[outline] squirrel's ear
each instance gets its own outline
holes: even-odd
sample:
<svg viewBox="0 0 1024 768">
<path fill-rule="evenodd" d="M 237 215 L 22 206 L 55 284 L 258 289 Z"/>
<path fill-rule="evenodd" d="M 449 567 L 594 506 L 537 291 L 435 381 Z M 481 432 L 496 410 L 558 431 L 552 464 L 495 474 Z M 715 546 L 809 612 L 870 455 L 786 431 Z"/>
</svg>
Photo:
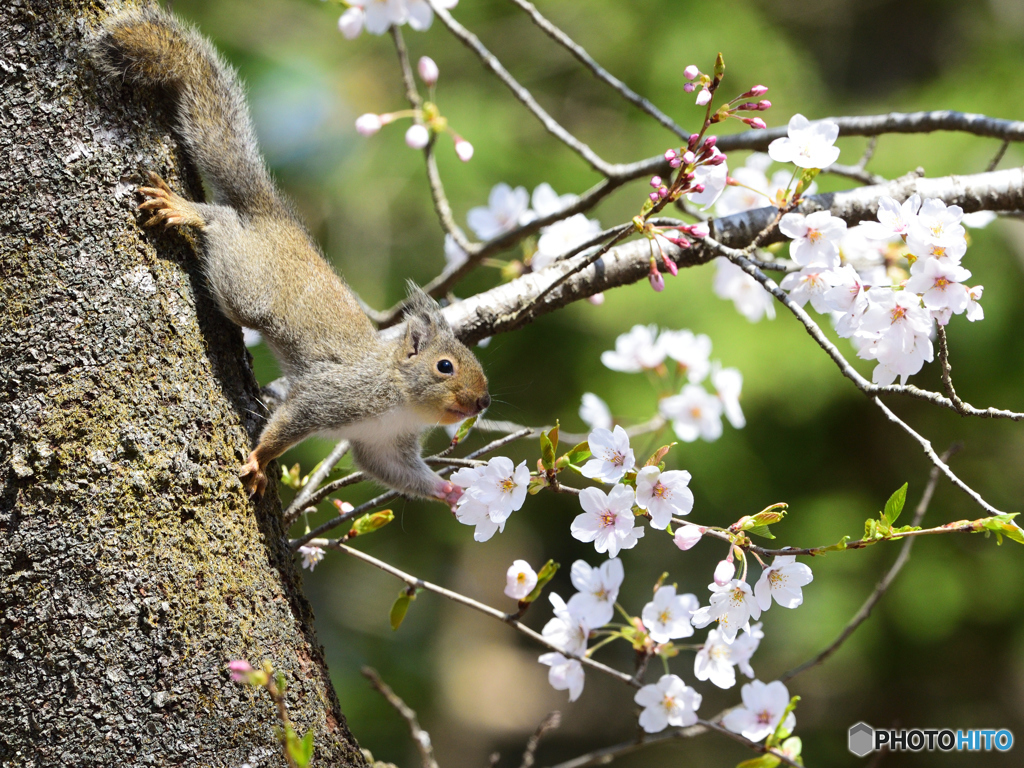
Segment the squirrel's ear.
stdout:
<svg viewBox="0 0 1024 768">
<path fill-rule="evenodd" d="M 451 333 L 450 327 L 445 319 L 437 302 L 428 295 L 413 282 L 409 281 L 408 286 L 409 296 L 406 309 L 406 320 L 407 328 L 405 340 L 406 354 L 408 358 L 417 354 L 439 335 L 446 332 Z"/>
</svg>

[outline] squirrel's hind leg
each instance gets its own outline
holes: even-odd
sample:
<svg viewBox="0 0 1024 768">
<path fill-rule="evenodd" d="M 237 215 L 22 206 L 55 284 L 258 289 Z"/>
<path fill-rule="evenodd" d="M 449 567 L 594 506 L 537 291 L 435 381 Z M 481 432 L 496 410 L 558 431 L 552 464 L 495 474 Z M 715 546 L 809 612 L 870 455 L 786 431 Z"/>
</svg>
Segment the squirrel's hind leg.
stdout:
<svg viewBox="0 0 1024 768">
<path fill-rule="evenodd" d="M 202 230 L 208 224 L 196 205 L 173 192 L 162 178 L 150 170 L 148 174 L 151 187 L 140 187 L 138 191 L 146 198 L 138 207 L 142 210 L 152 211 L 153 214 L 143 225 L 149 227 L 163 223 L 166 229 L 175 226 L 192 226 Z"/>
</svg>

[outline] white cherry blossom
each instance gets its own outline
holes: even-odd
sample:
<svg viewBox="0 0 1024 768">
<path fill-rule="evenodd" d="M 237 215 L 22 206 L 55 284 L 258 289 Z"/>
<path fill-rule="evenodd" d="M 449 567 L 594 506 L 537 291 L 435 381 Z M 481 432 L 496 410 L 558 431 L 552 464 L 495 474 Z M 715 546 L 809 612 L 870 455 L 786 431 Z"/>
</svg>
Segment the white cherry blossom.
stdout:
<svg viewBox="0 0 1024 768">
<path fill-rule="evenodd" d="M 661 586 L 655 593 L 653 600 L 644 606 L 641 617 L 650 637 L 657 643 L 665 643 L 673 639 L 678 639 L 692 636 L 694 632 L 690 619 L 693 612 L 699 609 L 699 602 L 695 595 L 688 593 L 676 596 L 676 587 L 672 585 Z"/>
<path fill-rule="evenodd" d="M 513 562 L 506 574 L 506 585 L 504 593 L 512 599 L 521 600 L 528 596 L 537 585 L 538 576 L 527 561 L 519 559 Z"/>
<path fill-rule="evenodd" d="M 571 524 L 571 532 L 574 538 L 584 542 L 593 542 L 598 553 L 608 552 L 609 557 L 616 557 L 620 550 L 633 548 L 644 533 L 644 529 L 633 524 L 635 520 L 632 510 L 634 499 L 634 492 L 630 487 L 616 484 L 608 495 L 594 487 L 582 489 L 579 499 L 584 512 L 576 517 Z"/>
<path fill-rule="evenodd" d="M 809 302 L 816 311 L 823 314 L 828 312 L 829 308 L 824 295 L 831 287 L 832 280 L 829 268 L 817 266 L 809 266 L 802 269 L 798 272 L 790 272 L 779 284 L 782 289 L 788 291 L 790 299 L 802 307 Z"/>
<path fill-rule="evenodd" d="M 477 207 L 470 209 L 467 215 L 468 226 L 483 240 L 490 240 L 516 227 L 528 209 L 529 200 L 527 190 L 523 187 L 511 188 L 508 184 L 500 183 L 493 187 L 489 195 L 487 207 Z"/>
<path fill-rule="evenodd" d="M 834 121 L 826 120 L 811 122 L 801 114 L 794 114 L 788 124 L 788 136 L 772 141 L 768 149 L 769 156 L 777 162 L 784 163 L 791 162 L 801 168 L 826 168 L 838 159 L 841 151 L 833 145 L 838 137 L 839 127 Z"/>
<path fill-rule="evenodd" d="M 659 411 L 666 418 L 672 421 L 674 431 L 681 441 L 692 442 L 700 437 L 710 442 L 719 438 L 723 432 L 721 418 L 723 407 L 722 402 L 699 385 L 686 384 L 680 394 L 662 399 L 659 403 Z"/>
<path fill-rule="evenodd" d="M 609 408 L 605 402 L 595 394 L 587 392 L 583 394 L 579 414 L 580 418 L 592 429 L 612 430 L 613 425 L 612 415 Z"/>
<path fill-rule="evenodd" d="M 964 214 L 961 207 L 954 205 L 948 206 L 940 199 L 931 198 L 924 200 L 916 218 L 912 221 L 908 231 L 908 245 L 911 237 L 929 240 L 940 245 L 965 239 L 965 230 L 961 223 Z"/>
<path fill-rule="evenodd" d="M 760 623 L 751 626 L 749 630 L 730 641 L 717 629 L 710 630 L 704 644 L 696 655 L 694 666 L 695 677 L 699 680 L 708 680 L 718 687 L 725 689 L 733 687 L 736 682 L 735 666 L 738 666 L 748 678 L 754 678 L 754 672 L 749 662 L 763 636 Z"/>
<path fill-rule="evenodd" d="M 583 560 L 578 560 L 573 563 L 570 574 L 573 586 L 580 591 L 568 600 L 569 610 L 582 617 L 588 626 L 596 628 L 608 624 L 614 616 L 614 605 L 624 578 L 624 571 L 621 560 L 617 558 L 610 558 L 599 567 L 592 567 Z"/>
<path fill-rule="evenodd" d="M 839 242 L 847 230 L 846 222 L 827 211 L 818 211 L 805 216 L 798 213 L 786 213 L 779 222 L 779 231 L 793 239 L 789 247 L 791 259 L 801 267 L 815 266 L 830 269 L 838 267 L 840 262 Z"/>
<path fill-rule="evenodd" d="M 584 214 L 580 213 L 558 221 L 543 229 L 537 243 L 537 250 L 531 258 L 532 270 L 538 271 L 548 266 L 560 257 L 577 248 L 597 235 L 602 231 L 600 223 L 597 219 L 588 219 Z"/>
<path fill-rule="evenodd" d="M 614 351 L 604 351 L 601 356 L 602 363 L 611 370 L 623 372 L 636 372 L 656 368 L 665 361 L 666 351 L 658 333 L 657 326 L 636 325 L 629 331 L 616 337 Z"/>
<path fill-rule="evenodd" d="M 588 443 L 592 456 L 581 468 L 581 473 L 586 477 L 612 483 L 618 482 L 624 475 L 635 467 L 635 456 L 629 444 L 629 438 L 623 427 L 616 425 L 613 431 L 599 428 L 592 431 L 588 436 Z"/>
<path fill-rule="evenodd" d="M 325 553 L 324 549 L 318 546 L 312 545 L 299 546 L 298 551 L 303 557 L 302 567 L 308 569 L 312 572 L 317 564 L 322 561 Z"/>
<path fill-rule="evenodd" d="M 425 31 L 431 26 L 433 19 L 433 10 L 430 4 L 427 0 L 406 0 L 408 7 L 408 23 L 411 28 L 418 31 Z M 458 0 L 434 0 L 440 8 L 451 9 L 457 5 Z"/>
<path fill-rule="evenodd" d="M 408 19 L 408 11 L 404 0 L 350 0 L 350 5 L 361 8 L 365 14 L 364 24 L 367 31 L 376 35 L 383 35 L 391 26 L 404 24 Z"/>
<path fill-rule="evenodd" d="M 814 580 L 811 570 L 806 564 L 797 562 L 795 556 L 776 556 L 769 567 L 764 570 L 754 588 L 756 598 L 762 610 L 769 610 L 773 597 L 776 603 L 787 608 L 795 608 L 803 603 L 802 587 Z"/>
<path fill-rule="evenodd" d="M 741 394 L 743 381 L 742 373 L 737 368 L 722 368 L 717 361 L 712 365 L 711 381 L 721 402 L 726 417 L 733 427 L 739 429 L 745 427 L 745 418 L 739 400 Z"/>
<path fill-rule="evenodd" d="M 706 626 L 713 621 L 718 621 L 718 629 L 729 639 L 735 638 L 737 632 L 745 626 L 751 617 L 757 620 L 762 612 L 749 585 L 743 581 L 734 579 L 723 585 L 712 584 L 708 586 L 712 593 L 709 606 L 702 607 L 693 613 L 692 620 L 693 626 L 699 628 Z"/>
<path fill-rule="evenodd" d="M 556 690 L 569 690 L 569 702 L 577 700 L 581 694 L 584 687 L 585 679 L 584 672 L 581 662 L 576 659 L 566 658 L 562 653 L 550 652 L 540 656 L 538 660 L 541 663 L 550 667 L 548 677 L 550 685 Z"/>
<path fill-rule="evenodd" d="M 689 193 L 686 196 L 689 201 L 705 210 L 715 203 L 726 187 L 728 172 L 727 163 L 723 161 L 717 165 L 701 164 L 694 169 L 694 184 L 704 184 L 704 190 L 700 192 Z M 723 155 L 715 146 L 712 150 L 712 156 Z"/>
<path fill-rule="evenodd" d="M 569 608 L 562 598 L 557 593 L 550 593 L 549 598 L 554 610 L 554 618 L 548 621 L 542 631 L 543 637 L 550 643 L 564 652 L 576 656 L 581 656 L 586 650 L 590 629 L 579 613 Z"/>
<path fill-rule="evenodd" d="M 699 383 L 705 379 L 710 369 L 709 359 L 712 347 L 711 339 L 705 334 L 694 334 L 691 330 L 663 331 L 658 340 L 668 357 L 676 361 L 682 369 L 686 371 L 688 380 L 692 383 Z"/>
<path fill-rule="evenodd" d="M 678 727 L 693 725 L 697 720 L 696 710 L 700 707 L 702 696 L 691 687 L 685 685 L 681 678 L 673 674 L 666 674 L 661 677 L 657 684 L 644 685 L 635 695 L 634 702 L 644 708 L 639 718 L 639 724 L 647 734 L 660 732 L 670 725 Z"/>
<path fill-rule="evenodd" d="M 921 295 L 924 306 L 933 311 L 947 309 L 957 315 L 967 310 L 969 300 L 968 289 L 961 283 L 971 277 L 971 272 L 961 266 L 936 259 L 926 259 L 915 262 L 911 269 L 911 276 L 905 286 L 906 290 Z"/>
<path fill-rule="evenodd" d="M 498 517 L 507 518 L 510 513 L 521 508 L 527 495 L 530 473 L 524 460 L 516 468 L 508 457 L 497 456 L 491 459 L 486 466 L 478 468 L 478 472 L 467 485 L 460 481 L 470 479 L 469 475 L 462 470 L 452 475 L 452 481 L 464 488 L 463 498 L 475 499 L 487 506 L 490 514 L 496 521 Z"/>
<path fill-rule="evenodd" d="M 967 319 L 972 322 L 984 319 L 984 311 L 979 302 L 982 296 L 983 290 L 983 286 L 979 285 L 968 289 L 968 294 L 969 298 L 966 313 Z"/>
<path fill-rule="evenodd" d="M 757 679 L 744 685 L 741 690 L 743 705 L 728 712 L 722 719 L 723 725 L 731 731 L 741 734 L 749 740 L 757 742 L 762 741 L 775 731 L 781 721 L 790 701 L 790 695 L 785 685 L 779 681 L 766 684 Z M 784 728 L 792 732 L 796 722 L 794 713 L 790 712 L 784 723 Z"/>
<path fill-rule="evenodd" d="M 921 207 L 921 198 L 918 194 L 914 194 L 901 204 L 890 197 L 884 196 L 879 199 L 877 215 L 878 222 L 865 222 L 860 225 L 866 237 L 878 240 L 886 240 L 894 238 L 902 238 L 906 236 Z"/>
<path fill-rule="evenodd" d="M 339 17 L 338 24 L 339 31 L 343 34 L 346 39 L 353 39 L 359 36 L 363 29 L 365 21 L 365 11 L 360 6 L 354 6 L 349 8 Z"/>
<path fill-rule="evenodd" d="M 637 506 L 648 511 L 651 516 L 651 526 L 656 529 L 663 530 L 667 528 L 674 515 L 687 515 L 693 508 L 694 499 L 692 491 L 687 487 L 691 477 L 690 472 L 679 470 L 671 470 L 663 472 L 656 466 L 647 466 L 638 471 L 636 479 L 636 502 Z"/>
<path fill-rule="evenodd" d="M 532 212 L 534 218 L 542 218 L 556 213 L 577 202 L 578 196 L 571 193 L 559 195 L 555 192 L 551 185 L 545 182 L 535 188 L 531 197 Z"/>
<path fill-rule="evenodd" d="M 713 292 L 722 299 L 732 300 L 738 312 L 751 322 L 757 322 L 766 315 L 770 321 L 775 318 L 774 299 L 756 280 L 726 258 L 720 256 L 714 260 L 716 265 L 716 271 L 713 283 Z"/>
</svg>

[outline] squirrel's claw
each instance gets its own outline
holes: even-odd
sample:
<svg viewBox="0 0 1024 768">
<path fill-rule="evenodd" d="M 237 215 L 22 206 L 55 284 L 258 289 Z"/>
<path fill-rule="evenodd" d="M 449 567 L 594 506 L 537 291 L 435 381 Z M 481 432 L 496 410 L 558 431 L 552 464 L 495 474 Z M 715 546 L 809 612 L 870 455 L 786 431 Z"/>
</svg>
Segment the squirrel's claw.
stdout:
<svg viewBox="0 0 1024 768">
<path fill-rule="evenodd" d="M 266 474 L 260 466 L 254 451 L 248 458 L 247 462 L 239 469 L 239 476 L 245 489 L 249 493 L 250 497 L 261 498 L 266 488 L 268 480 Z"/>
<path fill-rule="evenodd" d="M 152 186 L 146 187 L 139 187 L 138 192 L 146 198 L 138 207 L 140 210 L 153 211 L 153 214 L 143 225 L 149 227 L 162 223 L 168 228 L 175 226 L 192 226 L 203 229 L 206 222 L 193 204 L 173 192 L 162 178 L 150 170 L 147 175 Z"/>
</svg>

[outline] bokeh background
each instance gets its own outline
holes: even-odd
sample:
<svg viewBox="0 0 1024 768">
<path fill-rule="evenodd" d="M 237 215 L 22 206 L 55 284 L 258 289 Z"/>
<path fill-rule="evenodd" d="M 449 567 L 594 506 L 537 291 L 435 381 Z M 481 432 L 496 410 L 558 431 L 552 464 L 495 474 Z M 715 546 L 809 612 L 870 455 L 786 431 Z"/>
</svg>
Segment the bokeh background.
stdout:
<svg viewBox="0 0 1024 768">
<path fill-rule="evenodd" d="M 577 411 L 582 391 L 601 394 L 624 424 L 651 416 L 657 397 L 643 376 L 607 371 L 598 356 L 637 321 L 710 334 L 714 358 L 742 370 L 747 428 L 673 449 L 668 464 L 692 471 L 698 521 L 724 525 L 779 500 L 791 504 L 791 515 L 776 529 L 780 543 L 809 547 L 856 535 L 897 486 L 909 481 L 908 510 L 919 502 L 930 467 L 918 448 L 844 379 L 789 315 L 752 325 L 711 292 L 712 266 L 683 271 L 660 296 L 643 284 L 616 290 L 600 308 L 582 302 L 478 350 L 496 397 L 489 417 L 582 430 Z M 947 108 L 1024 119 L 1024 5 L 1017 0 L 736 0 L 720 5 L 681 0 L 541 0 L 539 7 L 614 73 L 686 126 L 697 126 L 701 114 L 683 90 L 682 68 L 693 62 L 707 70 L 720 50 L 729 67 L 724 91 L 738 93 L 758 82 L 770 86 L 768 125 L 784 124 L 795 111 L 814 117 Z M 210 35 L 247 80 L 257 128 L 269 163 L 334 263 L 366 301 L 381 309 L 401 298 L 407 277 L 424 283 L 443 267 L 442 233 L 430 206 L 421 156 L 403 145 L 404 127 L 392 126 L 369 140 L 354 133 L 356 115 L 405 108 L 396 59 L 388 36 L 346 41 L 335 28 L 340 6 L 312 0 L 175 0 L 173 9 Z M 481 766 L 497 751 L 500 766 L 516 766 L 528 735 L 550 709 L 563 710 L 563 726 L 544 740 L 538 758 L 545 765 L 633 737 L 636 726 L 630 690 L 591 672 L 577 704 L 549 687 L 535 647 L 504 626 L 426 593 L 419 597 L 399 631 L 390 630 L 387 613 L 400 584 L 371 567 L 332 553 L 305 580 L 338 694 L 353 731 L 377 758 L 412 766 L 418 760 L 403 723 L 358 673 L 369 663 L 420 713 L 443 766 Z M 893 727 L 1008 728 L 1024 739 L 1024 549 L 976 535 L 920 539 L 908 564 L 873 616 L 831 660 L 791 682 L 806 761 L 816 767 L 865 765 L 846 751 L 846 728 L 858 720 Z M 404 30 L 413 58 L 429 53 L 442 68 L 436 99 L 454 127 L 477 147 L 471 163 L 460 163 L 442 138 L 437 156 L 458 221 L 499 182 L 580 193 L 598 179 L 577 157 L 550 137 L 437 21 L 427 33 Z M 595 565 L 604 558 L 569 536 L 568 524 L 578 511 L 572 497 L 540 495 L 513 516 L 503 534 L 482 545 L 438 505 L 399 502 L 396 522 L 358 545 L 401 568 L 507 610 L 515 607 L 502 594 L 505 570 L 514 558 L 564 564 L 551 588 L 569 597 L 568 566 L 579 557 Z M 554 116 L 610 161 L 630 161 L 660 153 L 674 142 L 668 134 L 597 82 L 505 0 L 463 0 L 455 11 Z M 972 324 L 956 316 L 949 328 L 955 383 L 967 402 L 1024 411 L 1024 223 L 1004 218 L 976 232 L 964 263 L 984 287 L 985 322 Z M 897 555 L 896 544 L 814 560 L 815 579 L 800 610 L 766 613 L 765 638 L 752 664 L 766 682 L 818 651 L 841 630 Z M 1024 430 L 1019 423 L 972 420 L 897 398 L 892 408 L 942 449 L 957 439 L 965 443 L 953 464 L 959 475 L 1001 510 L 1019 511 L 1024 493 Z M 627 575 L 620 601 L 638 614 L 660 572 L 701 597 L 724 547 L 708 541 L 683 554 L 664 536 L 650 535 L 623 557 Z M 983 171 L 999 142 L 952 134 L 883 137 L 870 168 L 891 178 L 921 166 L 930 176 Z M 730 765 L 754 755 L 722 737 L 710 735 L 691 742 L 658 746 L 621 760 L 621 765 Z M 1023 743 L 1008 753 L 889 755 L 882 765 L 1019 765 Z M 964 494 L 942 481 L 925 522 L 935 524 L 982 515 Z M 648 191 L 642 179 L 603 203 L 594 213 L 606 227 L 630 219 Z M 308 470 L 329 450 L 329 443 L 310 440 L 284 457 Z M 737 701 L 740 689 L 721 691 L 703 682 L 705 717 Z M 497 284 L 500 272 L 485 268 L 456 288 L 462 297 Z M 624 670 L 633 666 L 629 648 L 611 646 L 597 657 Z M 261 382 L 278 375 L 264 347 L 252 350 Z M 855 163 L 867 142 L 843 138 L 841 162 Z M 530 610 L 526 621 L 539 630 L 551 615 L 546 600 Z M 673 660 L 673 670 L 692 684 L 692 652 Z M 636 441 L 639 457 L 672 438 L 664 433 Z M 914 379 L 921 386 L 940 388 L 934 363 Z M 534 463 L 538 446 L 523 444 L 509 454 Z M 347 488 L 345 498 L 357 504 L 377 489 Z M 1008 151 L 1000 167 L 1024 163 L 1019 146 Z M 823 190 L 849 184 L 822 176 Z M 326 503 L 313 524 L 335 511 Z"/>
</svg>

